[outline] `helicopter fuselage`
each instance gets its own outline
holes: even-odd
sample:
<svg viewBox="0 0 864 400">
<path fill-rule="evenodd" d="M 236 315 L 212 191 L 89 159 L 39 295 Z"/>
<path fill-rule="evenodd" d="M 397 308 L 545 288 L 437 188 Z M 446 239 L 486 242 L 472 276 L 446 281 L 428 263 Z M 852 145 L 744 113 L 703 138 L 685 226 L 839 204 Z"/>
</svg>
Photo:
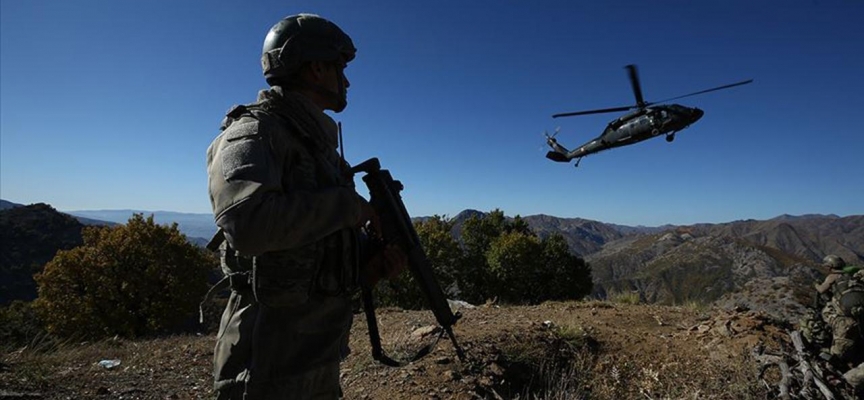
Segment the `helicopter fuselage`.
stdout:
<svg viewBox="0 0 864 400">
<path fill-rule="evenodd" d="M 667 141 L 674 139 L 674 133 L 683 129 L 696 122 L 703 116 L 704 112 L 697 108 L 691 108 L 675 104 L 665 104 L 638 109 L 610 122 L 601 135 L 585 143 L 571 151 L 561 151 L 565 149 L 556 143 L 552 146 L 555 151 L 547 153 L 547 158 L 557 161 L 565 162 L 609 149 L 628 145 L 646 140 L 663 134 L 667 134 Z"/>
</svg>

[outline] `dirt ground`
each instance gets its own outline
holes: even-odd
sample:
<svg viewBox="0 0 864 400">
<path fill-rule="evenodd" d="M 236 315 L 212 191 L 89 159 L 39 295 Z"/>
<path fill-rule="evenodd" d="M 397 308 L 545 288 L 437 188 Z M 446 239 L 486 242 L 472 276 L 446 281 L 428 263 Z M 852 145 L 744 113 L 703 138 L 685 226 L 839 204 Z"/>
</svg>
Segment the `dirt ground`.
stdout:
<svg viewBox="0 0 864 400">
<path fill-rule="evenodd" d="M 785 328 L 759 313 L 645 305 L 614 304 L 606 302 L 557 302 L 517 307 L 489 305 L 458 309 L 464 315 L 453 330 L 467 357 L 460 361 L 447 337 L 438 341 L 429 355 L 400 367 L 384 366 L 372 359 L 365 321 L 361 313 L 355 321 L 351 340 L 352 354 L 343 362 L 341 376 L 346 399 L 599 399 L 660 398 L 719 399 L 772 398 L 772 393 L 757 375 L 757 366 L 750 355 L 756 345 L 771 349 L 787 348 Z M 119 339 L 48 346 L 35 345 L 1 355 L 0 363 L 0 399 L 189 399 L 212 398 L 210 372 L 214 335 L 190 335 L 137 341 Z M 385 353 L 396 359 L 408 359 L 424 345 L 432 344 L 438 335 L 428 333 L 435 321 L 430 311 L 379 310 L 379 321 Z M 120 360 L 120 364 L 109 369 L 98 363 L 104 360 Z M 771 373 L 764 374 L 770 385 Z"/>
</svg>

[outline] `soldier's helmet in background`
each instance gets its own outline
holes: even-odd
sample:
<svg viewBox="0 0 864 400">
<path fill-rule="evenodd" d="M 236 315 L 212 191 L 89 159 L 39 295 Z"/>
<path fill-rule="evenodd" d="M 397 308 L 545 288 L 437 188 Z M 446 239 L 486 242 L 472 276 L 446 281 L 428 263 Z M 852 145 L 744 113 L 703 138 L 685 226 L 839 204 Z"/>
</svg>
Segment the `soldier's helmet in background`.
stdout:
<svg viewBox="0 0 864 400">
<path fill-rule="evenodd" d="M 829 267 L 833 269 L 843 269 L 846 265 L 845 261 L 841 257 L 831 254 L 833 255 L 827 255 L 823 260 L 823 266 Z"/>
<path fill-rule="evenodd" d="M 319 16 L 312 14 L 299 14 L 284 18 L 273 26 L 269 31 L 264 41 L 261 60 L 263 72 L 269 85 L 286 84 L 294 76 L 303 63 L 311 61 L 336 61 L 340 59 L 346 63 L 354 59 L 356 53 L 356 49 L 350 37 L 346 34 L 335 24 Z"/>
</svg>

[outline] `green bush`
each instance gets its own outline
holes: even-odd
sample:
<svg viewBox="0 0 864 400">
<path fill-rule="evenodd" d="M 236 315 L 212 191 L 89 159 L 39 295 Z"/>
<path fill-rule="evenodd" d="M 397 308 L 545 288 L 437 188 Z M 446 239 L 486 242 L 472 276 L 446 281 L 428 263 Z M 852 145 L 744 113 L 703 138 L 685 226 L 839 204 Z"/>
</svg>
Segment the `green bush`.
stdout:
<svg viewBox="0 0 864 400">
<path fill-rule="evenodd" d="M 580 257 L 571 254 L 564 238 L 559 233 L 540 240 L 530 229 L 526 222 L 518 216 L 508 221 L 501 210 L 494 210 L 482 218 L 471 217 L 461 226 L 461 245 L 452 234 L 453 222 L 439 216 L 415 223 L 415 228 L 440 286 L 450 298 L 456 298 L 476 304 L 495 298 L 505 303 L 534 304 L 549 300 L 565 300 L 580 299 L 591 292 L 592 287 L 590 268 Z M 410 274 L 404 273 L 390 282 L 378 286 L 376 296 L 379 305 L 391 305 L 413 309 L 426 308 L 426 301 Z"/>
<path fill-rule="evenodd" d="M 197 311 L 197 307 L 207 289 L 207 274 L 215 263 L 213 256 L 190 244 L 179 231 L 176 222 L 170 226 L 155 225 L 152 215 L 146 219 L 140 214 L 135 214 L 126 225 L 110 227 L 88 227 L 83 230 L 84 245 L 73 249 L 59 252 L 35 278 L 38 285 L 39 298 L 34 302 L 34 307 L 45 322 L 49 332 L 62 336 L 85 335 L 90 338 L 117 335 L 129 337 L 165 332 L 175 329 Z"/>
<path fill-rule="evenodd" d="M 492 280 L 492 289 L 500 301 L 508 303 L 535 303 L 543 288 L 549 282 L 540 275 L 544 273 L 541 256 L 543 246 L 535 236 L 513 231 L 503 233 L 492 241 L 486 253 L 486 260 Z"/>
</svg>

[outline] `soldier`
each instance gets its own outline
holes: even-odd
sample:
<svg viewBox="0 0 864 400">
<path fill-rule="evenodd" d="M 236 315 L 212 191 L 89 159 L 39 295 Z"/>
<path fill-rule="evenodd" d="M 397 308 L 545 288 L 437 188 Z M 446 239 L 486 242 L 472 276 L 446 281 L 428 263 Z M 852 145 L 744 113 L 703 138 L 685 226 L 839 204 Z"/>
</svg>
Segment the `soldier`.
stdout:
<svg viewBox="0 0 864 400">
<path fill-rule="evenodd" d="M 403 268 L 406 257 L 393 249 L 361 269 L 360 227 L 377 220 L 369 203 L 356 193 L 349 166 L 336 150 L 339 143 L 337 124 L 323 111 L 341 112 L 347 105 L 348 80 L 343 71 L 356 54 L 351 38 L 333 23 L 316 15 L 300 14 L 284 18 L 271 28 L 264 42 L 261 63 L 269 89 L 260 91 L 257 102 L 231 109 L 222 123 L 222 131 L 207 150 L 210 200 L 220 232 L 211 244 L 219 244 L 223 271 L 232 291 L 220 325 L 214 355 L 214 379 L 218 399 L 336 399 L 340 396 L 339 363 L 347 354 L 348 333 L 352 323 L 352 297 L 361 278 L 372 281 L 393 275 Z"/>
<path fill-rule="evenodd" d="M 830 299 L 823 309 L 822 314 L 825 321 L 831 327 L 832 338 L 830 350 L 820 356 L 839 364 L 856 364 L 861 361 L 861 353 L 862 339 L 860 330 L 861 320 L 864 315 L 864 284 L 862 280 L 864 271 L 860 271 L 858 267 L 848 267 L 843 259 L 835 255 L 827 255 L 823 261 L 823 266 L 830 268 L 829 274 L 821 284 L 816 284 L 816 290 L 821 294 L 830 292 Z"/>
</svg>

